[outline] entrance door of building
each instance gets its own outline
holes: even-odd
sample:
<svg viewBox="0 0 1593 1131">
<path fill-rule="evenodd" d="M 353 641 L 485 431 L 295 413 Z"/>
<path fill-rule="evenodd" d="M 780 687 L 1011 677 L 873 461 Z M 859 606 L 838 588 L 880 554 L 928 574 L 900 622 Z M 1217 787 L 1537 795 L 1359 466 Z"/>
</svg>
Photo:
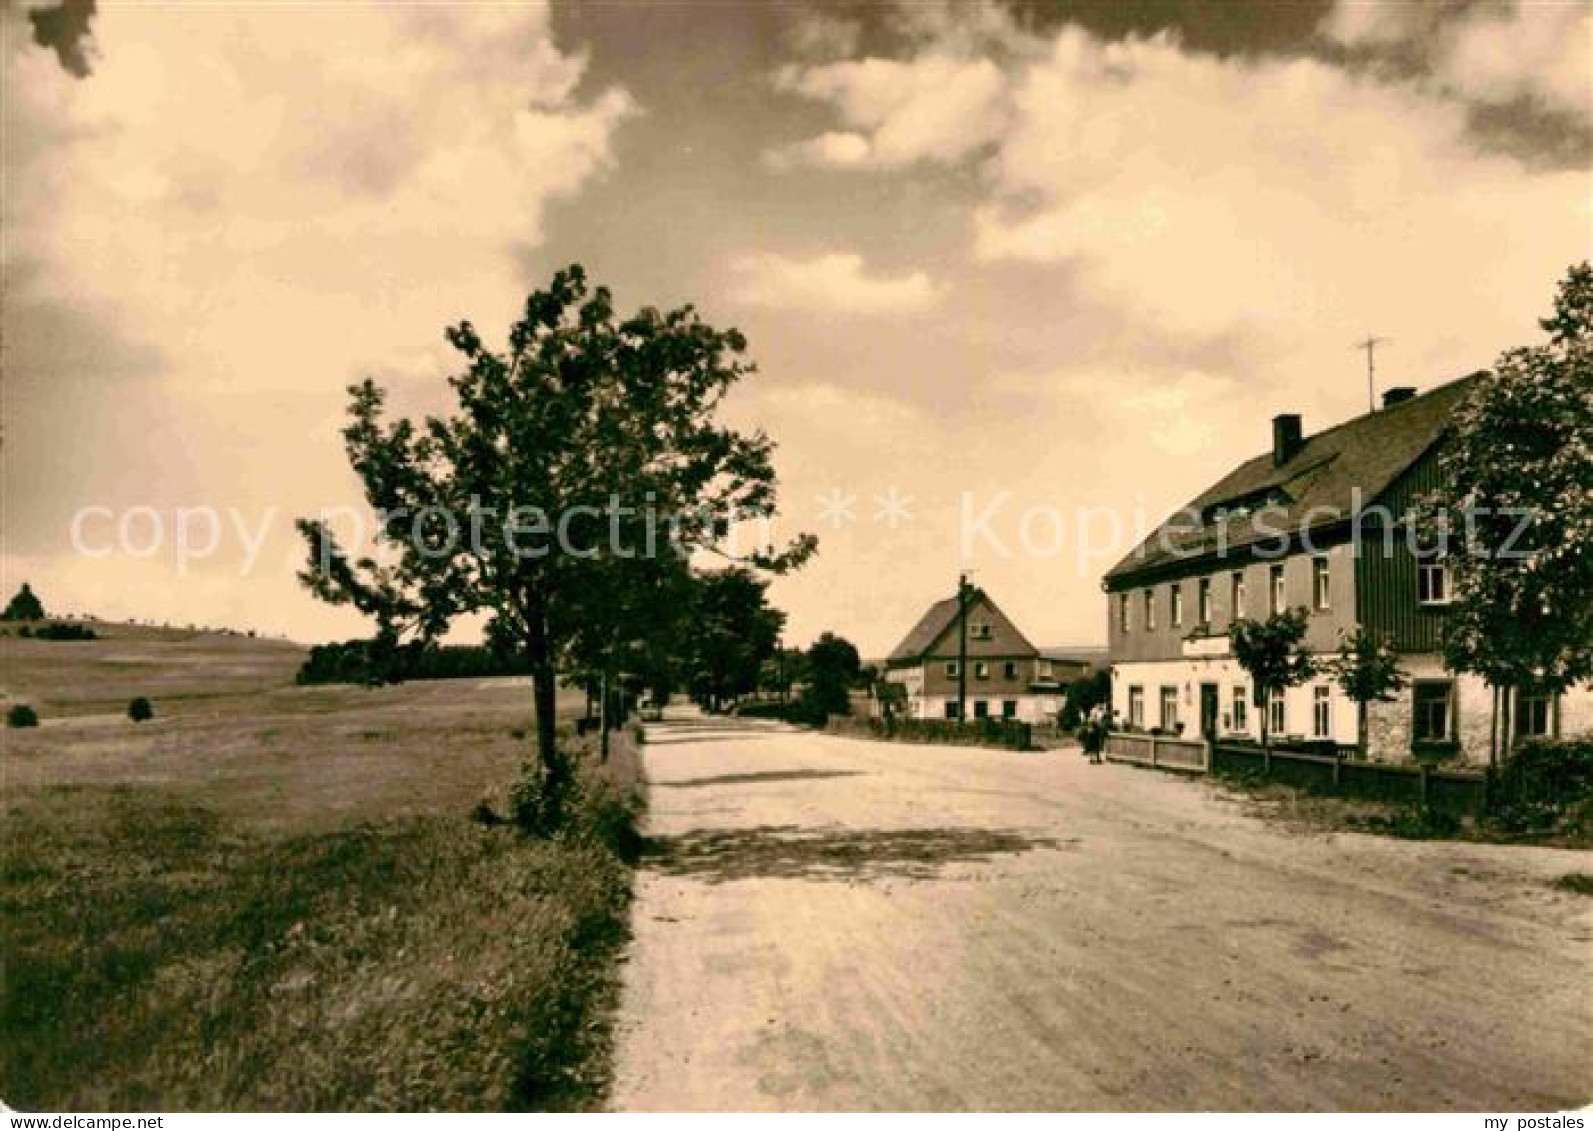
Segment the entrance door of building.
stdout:
<svg viewBox="0 0 1593 1131">
<path fill-rule="evenodd" d="M 1210 739 L 1215 737 L 1218 723 L 1219 701 L 1219 689 L 1216 683 L 1201 683 L 1200 688 L 1200 734 L 1205 738 Z"/>
</svg>

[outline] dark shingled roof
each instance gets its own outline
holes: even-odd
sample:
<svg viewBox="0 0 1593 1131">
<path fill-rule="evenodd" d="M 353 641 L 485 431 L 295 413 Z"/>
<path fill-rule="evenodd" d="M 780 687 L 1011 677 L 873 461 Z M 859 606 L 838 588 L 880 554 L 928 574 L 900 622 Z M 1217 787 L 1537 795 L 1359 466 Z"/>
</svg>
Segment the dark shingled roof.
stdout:
<svg viewBox="0 0 1593 1131">
<path fill-rule="evenodd" d="M 933 603 L 906 636 L 890 654 L 889 660 L 904 660 L 916 658 L 925 654 L 956 616 L 958 599 L 954 596 Z"/>
<path fill-rule="evenodd" d="M 1246 461 L 1169 518 L 1104 576 L 1108 587 L 1120 586 L 1141 575 L 1174 565 L 1196 568 L 1201 559 L 1224 556 L 1217 544 L 1218 521 L 1206 521 L 1212 508 L 1241 499 L 1271 499 L 1275 504 L 1267 513 L 1227 519 L 1225 539 L 1229 552 L 1263 541 L 1276 546 L 1280 532 L 1297 532 L 1305 526 L 1315 529 L 1352 519 L 1360 509 L 1374 504 L 1393 482 L 1440 439 L 1455 410 L 1482 374 L 1472 374 L 1400 403 L 1355 418 L 1305 439 L 1299 450 L 1282 467 L 1274 466 L 1271 450 Z M 1258 530 L 1256 518 L 1266 518 Z"/>
<path fill-rule="evenodd" d="M 887 663 L 916 660 L 926 655 L 935 643 L 954 622 L 957 615 L 957 600 L 956 595 L 934 602 L 888 657 Z M 981 588 L 975 587 L 970 595 L 970 606 L 982 599 L 1010 625 L 1010 620 Z M 1014 624 L 1012 630 L 1027 651 L 1036 651 Z"/>
</svg>

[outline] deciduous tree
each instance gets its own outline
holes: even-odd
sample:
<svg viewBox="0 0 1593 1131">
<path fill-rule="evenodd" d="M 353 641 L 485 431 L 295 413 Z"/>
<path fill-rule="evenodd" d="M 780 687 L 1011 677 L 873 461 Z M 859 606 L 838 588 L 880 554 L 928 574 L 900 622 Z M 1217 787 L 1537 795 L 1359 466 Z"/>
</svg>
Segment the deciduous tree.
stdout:
<svg viewBox="0 0 1593 1131">
<path fill-rule="evenodd" d="M 761 432 L 743 433 L 718 423 L 717 410 L 730 388 L 753 371 L 740 332 L 714 329 L 690 307 L 617 317 L 607 288 L 589 288 L 583 269 L 572 265 L 527 299 L 502 348 L 490 348 L 469 321 L 450 328 L 445 335 L 462 359 L 462 370 L 449 379 L 453 409 L 420 421 L 386 419 L 386 394 L 371 380 L 353 386 L 344 446 L 379 522 L 379 555 L 349 559 L 322 521 L 300 522 L 311 552 L 302 579 L 328 602 L 353 604 L 377 620 L 379 636 L 394 643 L 403 634 L 435 639 L 461 614 L 489 613 L 494 642 L 523 650 L 531 670 L 539 760 L 552 824 L 557 822 L 570 771 L 554 737 L 555 675 L 592 624 L 593 609 L 634 583 L 650 592 L 650 556 L 715 551 L 773 571 L 798 566 L 816 547 L 810 535 L 740 556 L 725 544 L 739 515 L 772 514 L 778 501 L 771 440 Z M 608 622 L 600 630 L 609 639 L 626 638 L 632 626 Z"/>
<path fill-rule="evenodd" d="M 1284 609 L 1262 622 L 1240 617 L 1232 626 L 1230 638 L 1235 659 L 1251 678 L 1254 703 L 1260 714 L 1263 748 L 1270 748 L 1269 702 L 1273 693 L 1304 683 L 1315 672 L 1315 661 L 1303 642 L 1309 616 L 1304 608 Z"/>
<path fill-rule="evenodd" d="M 1443 485 L 1420 501 L 1415 518 L 1430 551 L 1446 556 L 1452 591 L 1443 626 L 1443 652 L 1450 668 L 1482 676 L 1505 706 L 1495 725 L 1497 750 L 1511 749 L 1511 693 L 1527 688 L 1553 694 L 1593 677 L 1593 269 L 1585 262 L 1571 268 L 1559 286 L 1552 315 L 1540 322 L 1549 339 L 1541 345 L 1505 351 L 1458 409 L 1438 462 Z"/>
<path fill-rule="evenodd" d="M 1375 701 L 1392 701 L 1408 682 L 1407 675 L 1399 666 L 1398 654 L 1390 639 L 1359 625 L 1354 631 L 1342 636 L 1337 657 L 1324 665 L 1337 684 L 1357 706 L 1357 741 L 1359 754 L 1364 758 L 1368 747 L 1368 705 Z"/>
</svg>

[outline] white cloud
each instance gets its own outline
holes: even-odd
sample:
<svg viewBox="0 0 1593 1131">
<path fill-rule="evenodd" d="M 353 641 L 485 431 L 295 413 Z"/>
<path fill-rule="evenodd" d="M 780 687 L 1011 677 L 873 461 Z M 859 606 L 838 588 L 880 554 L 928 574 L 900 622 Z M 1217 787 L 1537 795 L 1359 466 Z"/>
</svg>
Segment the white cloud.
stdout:
<svg viewBox="0 0 1593 1131">
<path fill-rule="evenodd" d="M 834 105 L 849 131 L 830 134 L 775 151 L 777 161 L 848 167 L 902 168 L 920 161 L 952 162 L 985 146 L 998 136 L 1005 123 L 1005 82 L 1002 69 L 989 59 L 967 59 L 934 52 L 907 62 L 876 58 L 783 69 L 775 78 L 780 89 Z"/>
<path fill-rule="evenodd" d="M 766 164 L 778 171 L 805 165 L 838 168 L 861 168 L 869 163 L 873 150 L 869 138 L 859 133 L 840 131 L 829 131 L 810 139 L 778 149 L 768 151 L 765 155 Z"/>
<path fill-rule="evenodd" d="M 1168 333 L 1192 336 L 1240 335 L 1341 370 L 1345 343 L 1371 327 L 1397 336 L 1412 365 L 1456 365 L 1456 314 L 1461 311 L 1473 336 L 1505 341 L 1525 327 L 1565 264 L 1586 254 L 1590 194 L 1584 173 L 1529 170 L 1513 159 L 1480 151 L 1468 133 L 1466 105 L 1425 81 L 1388 79 L 1308 57 L 1220 57 L 1189 50 L 1171 36 L 1105 41 L 1073 25 L 1042 37 L 969 14 L 974 31 L 957 31 L 957 9 L 941 12 L 902 59 L 871 58 L 783 69 L 782 86 L 831 103 L 846 128 L 781 151 L 782 161 L 892 170 L 919 161 L 972 165 L 981 195 L 973 210 L 974 252 L 983 261 L 1067 266 L 1091 298 Z M 1466 54 L 1482 88 L 1513 82 L 1502 58 L 1564 91 L 1573 86 L 1562 60 L 1586 56 L 1585 8 L 1545 5 L 1555 11 L 1477 12 L 1444 32 L 1450 55 Z M 1399 40 L 1423 22 L 1405 6 L 1340 9 L 1328 31 L 1364 42 Z M 1491 355 L 1460 360 L 1467 367 L 1484 364 Z"/>
<path fill-rule="evenodd" d="M 42 51 L 23 52 L 7 66 L 7 93 L 23 123 L 45 139 L 24 168 L 8 159 L 6 217 L 12 252 L 39 269 L 36 286 L 59 301 L 83 304 L 169 348 L 188 388 L 196 381 L 260 387 L 338 383 L 375 355 L 435 337 L 443 323 L 471 311 L 497 311 L 512 293 L 510 250 L 540 242 L 546 203 L 574 192 L 607 164 L 612 131 L 634 109 L 623 91 L 611 90 L 583 103 L 574 94 L 585 60 L 555 47 L 543 6 L 425 8 L 345 4 L 315 8 L 108 6 L 95 21 L 100 60 L 91 78 L 74 82 Z"/>
<path fill-rule="evenodd" d="M 1322 33 L 1343 45 L 1379 51 L 1400 48 L 1424 56 L 1434 81 L 1452 96 L 1497 103 L 1527 96 L 1546 106 L 1593 118 L 1593 9 L 1577 2 L 1531 2 L 1516 0 L 1499 5 L 1476 5 L 1460 13 L 1447 13 L 1433 5 L 1341 1 L 1323 18 Z"/>
<path fill-rule="evenodd" d="M 861 256 L 845 252 L 831 252 L 808 258 L 793 258 L 773 253 L 743 255 L 731 262 L 731 295 L 736 301 L 753 306 L 835 313 L 876 314 L 907 314 L 924 311 L 939 301 L 942 292 L 923 271 L 915 271 L 895 278 L 868 274 Z"/>
<path fill-rule="evenodd" d="M 338 451 L 345 383 L 368 374 L 401 380 L 429 357 L 429 388 L 443 372 L 442 327 L 467 317 L 496 334 L 525 291 L 517 254 L 543 241 L 549 202 L 572 196 L 610 165 L 613 134 L 637 109 L 623 89 L 579 93 L 586 59 L 555 44 L 545 4 L 429 6 L 341 3 L 333 5 L 101 5 L 93 28 L 99 51 L 92 75 L 75 80 L 23 35 L 8 34 L 4 73 L 7 383 L 7 499 L 11 542 L 45 554 L 65 543 L 67 515 L 84 503 L 269 506 L 297 515 L 349 501 L 355 486 Z M 326 617 L 283 569 L 236 581 L 238 601 L 260 618 L 316 635 Z M 81 331 L 83 361 L 53 346 L 39 324 Z M 61 566 L 60 575 L 88 586 L 92 571 Z M 64 442 L 81 454 L 52 473 Z"/>
<path fill-rule="evenodd" d="M 1506 158 L 1481 154 L 1468 142 L 1463 108 L 1402 85 L 1372 81 L 1314 60 L 1243 62 L 1190 53 L 1166 39 L 1105 44 L 1075 29 L 1059 35 L 1047 60 L 1026 70 L 1015 96 L 1016 122 L 991 164 L 990 198 L 976 213 L 976 247 L 984 259 L 1073 264 L 1111 302 L 1188 334 L 1239 332 L 1302 340 L 1325 329 L 1347 340 L 1355 319 L 1387 319 L 1409 344 L 1450 335 L 1458 306 L 1498 327 L 1520 316 L 1499 294 L 1519 295 L 1537 305 L 1565 264 L 1584 253 L 1589 212 L 1586 177 L 1576 173 L 1535 174 Z"/>
</svg>

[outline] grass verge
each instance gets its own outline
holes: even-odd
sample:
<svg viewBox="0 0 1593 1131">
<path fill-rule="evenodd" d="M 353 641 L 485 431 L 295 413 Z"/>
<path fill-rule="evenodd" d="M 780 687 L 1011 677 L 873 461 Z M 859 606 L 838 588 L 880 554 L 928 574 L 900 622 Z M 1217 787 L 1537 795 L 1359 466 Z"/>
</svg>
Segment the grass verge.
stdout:
<svg viewBox="0 0 1593 1131">
<path fill-rule="evenodd" d="M 7 809 L 7 849 L 0 877 L 0 948 L 6 960 L 0 1003 L 0 1089 L 7 1104 L 23 1110 L 187 1109 L 584 1110 L 600 1104 L 607 1081 L 608 1025 L 631 888 L 623 828 L 638 810 L 639 769 L 633 744 L 621 739 L 604 767 L 586 753 L 582 814 L 569 834 L 547 841 L 472 822 L 465 811 L 392 816 L 330 831 L 270 838 L 217 811 L 158 788 L 76 783 L 36 789 Z"/>
<path fill-rule="evenodd" d="M 1413 805 L 1382 802 L 1316 792 L 1247 775 L 1225 775 L 1212 781 L 1223 791 L 1241 801 L 1249 811 L 1262 818 L 1310 832 L 1358 832 L 1411 840 L 1450 840 L 1483 843 L 1509 843 L 1580 849 L 1593 848 L 1593 805 L 1586 801 L 1569 806 L 1552 820 L 1536 826 L 1524 824 L 1507 811 L 1488 818 L 1460 817 Z"/>
</svg>

